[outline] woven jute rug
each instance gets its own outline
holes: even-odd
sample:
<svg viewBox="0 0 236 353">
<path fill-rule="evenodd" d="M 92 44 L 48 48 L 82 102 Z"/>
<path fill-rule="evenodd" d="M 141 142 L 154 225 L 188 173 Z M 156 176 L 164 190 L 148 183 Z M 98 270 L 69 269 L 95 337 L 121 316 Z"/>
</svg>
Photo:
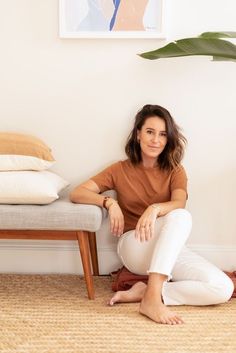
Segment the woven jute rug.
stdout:
<svg viewBox="0 0 236 353">
<path fill-rule="evenodd" d="M 0 353 L 7 353 L 15 352 L 20 353 L 130 353 L 146 352 L 169 353 L 213 353 L 236 352 L 236 299 L 232 299 L 227 303 L 219 305 L 203 307 L 185 306 L 172 307 L 186 322 L 182 325 L 165 325 L 157 324 L 138 313 L 139 303 L 117 304 L 111 308 L 106 303 L 112 294 L 110 277 L 95 277 L 96 301 L 87 300 L 87 294 L 83 278 L 73 275 L 0 275 Z"/>
</svg>

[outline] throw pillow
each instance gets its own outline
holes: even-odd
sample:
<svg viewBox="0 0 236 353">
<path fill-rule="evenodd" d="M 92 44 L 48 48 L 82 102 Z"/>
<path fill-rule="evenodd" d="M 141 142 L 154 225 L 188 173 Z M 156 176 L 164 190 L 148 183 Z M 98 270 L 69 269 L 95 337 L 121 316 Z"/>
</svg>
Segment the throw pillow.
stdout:
<svg viewBox="0 0 236 353">
<path fill-rule="evenodd" d="M 8 172 L 0 172 L 0 203 L 5 204 L 48 204 L 59 198 L 60 191 L 70 184 L 62 178 L 56 174 L 48 171 L 10 171 Z"/>
<path fill-rule="evenodd" d="M 49 147 L 42 141 L 34 136 L 22 134 L 7 132 L 2 132 L 0 135 L 0 171 L 23 170 L 44 170 L 49 168 L 54 163 L 54 159 L 52 155 Z"/>
</svg>

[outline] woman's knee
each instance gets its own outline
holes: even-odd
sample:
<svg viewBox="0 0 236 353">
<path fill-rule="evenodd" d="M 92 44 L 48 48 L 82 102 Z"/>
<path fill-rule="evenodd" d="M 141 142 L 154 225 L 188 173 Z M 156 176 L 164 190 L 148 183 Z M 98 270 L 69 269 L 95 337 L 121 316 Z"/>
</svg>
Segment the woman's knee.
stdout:
<svg viewBox="0 0 236 353">
<path fill-rule="evenodd" d="M 221 284 L 219 292 L 219 296 L 220 302 L 221 303 L 227 302 L 231 297 L 233 293 L 234 289 L 234 284 L 232 280 L 225 274 L 223 272 L 224 276 L 222 276 Z"/>
<path fill-rule="evenodd" d="M 190 230 L 192 226 L 192 217 L 190 213 L 190 212 L 185 209 L 179 208 L 180 209 L 176 209 L 170 212 L 166 215 L 166 219 L 169 221 L 173 221 L 177 223 L 176 224 L 185 226 L 187 228 Z"/>
<path fill-rule="evenodd" d="M 127 264 L 131 261 L 132 263 L 134 259 L 133 258 L 136 251 L 132 251 L 132 250 L 136 250 L 135 247 L 135 237 L 134 232 L 133 230 L 125 233 L 119 240 L 117 244 L 117 253 L 121 260 L 124 265 L 128 268 Z"/>
<path fill-rule="evenodd" d="M 192 221 L 192 218 L 191 213 L 187 210 L 183 208 L 177 208 L 179 209 L 175 209 L 169 212 L 167 215 L 168 216 L 172 218 L 182 219 L 185 220 Z"/>
<path fill-rule="evenodd" d="M 141 242 L 136 240 L 135 235 L 135 231 L 133 230 L 125 233 L 119 240 L 117 246 L 117 253 L 120 259 L 124 266 L 134 273 L 143 275 L 147 274 L 147 270 L 150 265 L 150 260 L 153 250 L 153 246 L 151 241 L 145 242 Z"/>
<path fill-rule="evenodd" d="M 213 300 L 211 304 L 219 304 L 227 302 L 231 297 L 233 293 L 234 289 L 234 285 L 232 280 L 223 272 L 221 272 L 221 274 L 220 279 L 219 277 L 217 281 L 209 281 L 209 283 L 212 289 L 213 294 L 212 299 Z"/>
</svg>

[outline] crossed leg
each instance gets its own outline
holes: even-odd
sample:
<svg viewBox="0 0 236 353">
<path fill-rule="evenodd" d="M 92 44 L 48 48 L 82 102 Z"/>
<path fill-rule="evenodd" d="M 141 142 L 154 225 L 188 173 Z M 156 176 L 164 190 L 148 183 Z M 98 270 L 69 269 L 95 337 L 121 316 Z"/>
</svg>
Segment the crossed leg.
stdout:
<svg viewBox="0 0 236 353">
<path fill-rule="evenodd" d="M 228 300 L 231 296 L 233 289 L 233 283 L 224 273 L 215 266 L 197 254 L 191 251 L 183 245 L 186 238 L 186 228 L 180 226 L 180 218 L 174 216 L 182 214 L 186 215 L 186 211 L 182 210 L 171 211 L 171 216 L 167 222 L 163 217 L 157 223 L 157 232 L 154 238 L 146 243 L 135 243 L 132 233 L 126 234 L 124 238 L 119 241 L 118 252 L 124 265 L 132 272 L 139 274 L 145 274 L 149 271 L 149 280 L 147 285 L 142 282 L 136 283 L 130 290 L 116 292 L 109 302 L 110 306 L 118 302 L 141 302 L 140 309 L 140 313 L 159 323 L 174 324 L 183 322 L 183 320 L 165 306 L 168 305 L 208 305 L 222 303 Z M 172 277 L 172 282 L 167 282 L 167 277 Z"/>
<path fill-rule="evenodd" d="M 162 300 L 162 290 L 163 284 L 168 278 L 179 253 L 187 238 L 190 232 L 191 226 L 191 215 L 185 210 L 179 209 L 171 212 L 166 216 L 158 218 L 155 227 L 155 235 L 148 242 L 142 243 L 135 239 L 134 235 L 134 231 L 127 232 L 118 242 L 118 253 L 124 265 L 132 272 L 142 274 L 149 273 L 148 285 L 145 287 L 141 282 L 126 293 L 118 293 L 111 299 L 110 304 L 119 301 L 129 300 L 130 301 L 141 301 L 140 309 L 140 313 L 159 323 L 170 324 L 178 324 L 183 322 L 181 318 L 166 307 Z"/>
<path fill-rule="evenodd" d="M 180 253 L 172 272 L 172 281 L 168 282 L 164 281 L 161 292 L 162 300 L 163 304 L 168 306 L 173 305 L 212 305 L 227 302 L 230 298 L 234 289 L 233 283 L 227 275 L 215 266 L 199 255 L 195 253 L 185 246 Z M 167 314 L 175 321 L 180 318 L 162 311 L 162 307 L 156 309 L 156 314 L 154 308 L 156 300 L 152 300 L 152 293 L 155 297 L 156 293 L 148 290 L 148 286 L 142 282 L 138 282 L 127 291 L 117 291 L 108 304 L 113 305 L 119 302 L 141 302 L 140 309 L 140 313 L 145 314 L 146 310 L 150 319 L 154 315 L 154 321 L 168 324 L 168 320 L 163 319 L 163 314 Z M 158 279 L 153 277 L 153 281 L 158 283 Z M 149 282 L 152 277 L 151 276 L 156 274 L 149 274 Z"/>
</svg>

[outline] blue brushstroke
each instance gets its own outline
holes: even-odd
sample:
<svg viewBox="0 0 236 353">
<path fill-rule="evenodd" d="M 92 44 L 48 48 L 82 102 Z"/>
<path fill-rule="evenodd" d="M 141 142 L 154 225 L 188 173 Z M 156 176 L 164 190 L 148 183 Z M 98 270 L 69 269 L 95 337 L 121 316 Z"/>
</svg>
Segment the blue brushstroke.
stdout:
<svg viewBox="0 0 236 353">
<path fill-rule="evenodd" d="M 110 31 L 112 30 L 114 25 L 117 13 L 120 3 L 121 0 L 113 0 L 114 5 L 115 7 L 114 11 L 110 24 Z"/>
</svg>

